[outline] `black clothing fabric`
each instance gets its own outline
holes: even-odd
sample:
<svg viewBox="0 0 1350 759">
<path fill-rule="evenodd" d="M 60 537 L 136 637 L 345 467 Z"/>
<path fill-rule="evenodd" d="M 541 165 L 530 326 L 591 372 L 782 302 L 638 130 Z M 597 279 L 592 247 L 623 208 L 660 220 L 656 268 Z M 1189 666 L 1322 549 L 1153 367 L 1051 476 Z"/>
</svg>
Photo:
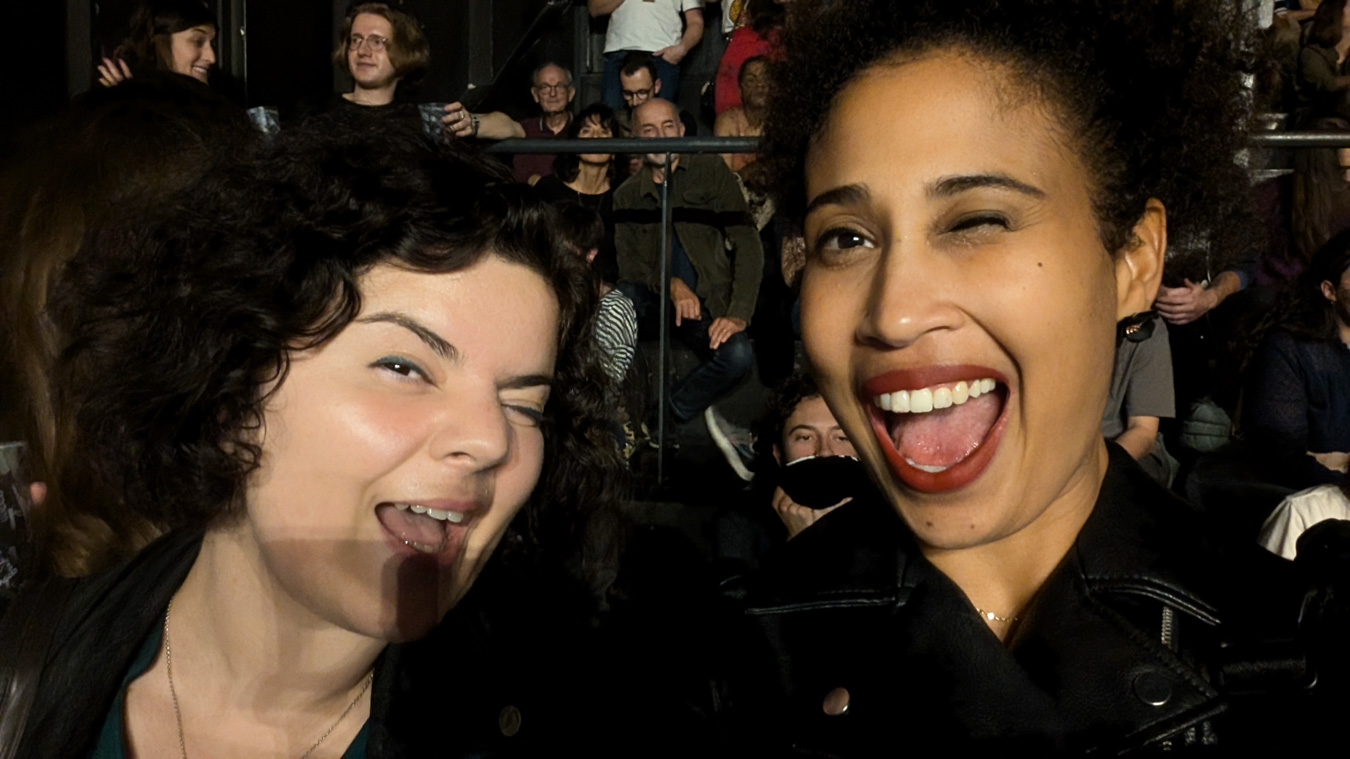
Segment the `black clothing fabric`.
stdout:
<svg viewBox="0 0 1350 759">
<path fill-rule="evenodd" d="M 555 756 L 567 746 L 591 756 L 617 756 L 647 716 L 634 713 L 640 701 L 610 700 L 611 667 L 596 662 L 596 646 L 583 618 L 590 607 L 586 590 L 560 580 L 558 570 L 526 574 L 499 564 L 487 567 L 467 596 L 426 639 L 388 646 L 375 665 L 366 754 L 369 758 L 430 756 L 482 759 Z M 168 601 L 183 582 L 200 549 L 202 533 L 180 532 L 161 538 L 121 568 L 79 580 L 61 579 L 27 585 L 0 626 L 0 727 L 10 727 L 17 694 L 33 693 L 22 740 L 0 733 L 0 757 L 8 750 L 21 759 L 85 756 L 91 750 L 110 707 L 142 643 L 163 620 Z"/>
<path fill-rule="evenodd" d="M 417 103 L 397 99 L 386 105 L 359 105 L 348 100 L 339 93 L 325 96 L 303 99 L 281 113 L 283 127 L 289 123 L 302 123 L 310 119 L 333 119 L 344 125 L 363 125 L 394 120 L 404 122 L 411 126 L 420 126 L 422 118 Z"/>
<path fill-rule="evenodd" d="M 1303 339 L 1277 328 L 1266 336 L 1253 360 L 1243 398 L 1242 426 L 1245 440 L 1257 454 L 1257 465 L 1275 482 L 1296 489 L 1340 481 L 1343 475 L 1318 464 L 1307 452 L 1350 452 L 1350 348 L 1340 342 Z"/>
<path fill-rule="evenodd" d="M 614 239 L 615 235 L 613 204 L 614 188 L 600 194 L 583 194 L 569 187 L 556 175 L 550 174 L 542 177 L 534 186 L 536 190 L 545 201 L 550 203 L 575 202 L 598 213 L 605 224 L 605 242 L 592 264 L 593 269 L 603 280 L 612 284 L 618 280 L 618 265 Z"/>
<path fill-rule="evenodd" d="M 1042 756 L 1097 751 L 1104 755 L 1167 747 L 1255 744 L 1274 733 L 1278 745 L 1297 745 L 1307 727 L 1282 721 L 1308 705 L 1297 685 L 1309 677 L 1302 657 L 1285 655 L 1301 599 L 1291 565 L 1249 544 L 1233 554 L 1218 550 L 1189 507 L 1149 478 L 1121 448 L 1110 444 L 1110 465 L 1093 511 L 1072 548 L 1021 616 L 1005 645 L 995 637 L 959 588 L 920 554 L 902 520 L 878 495 L 829 514 L 763 562 L 761 572 L 725 583 L 727 598 L 739 609 L 740 627 L 719 696 L 731 737 L 728 755 L 857 757 L 902 755 L 911 748 L 975 744 Z M 842 688 L 849 709 L 832 717 L 822 708 L 826 697 Z M 1233 709 L 1238 690 L 1262 694 L 1249 701 L 1255 712 Z M 1239 682 L 1232 672 L 1261 672 L 1263 677 Z M 1246 668 L 1224 666 L 1228 656 L 1246 660 Z"/>
</svg>

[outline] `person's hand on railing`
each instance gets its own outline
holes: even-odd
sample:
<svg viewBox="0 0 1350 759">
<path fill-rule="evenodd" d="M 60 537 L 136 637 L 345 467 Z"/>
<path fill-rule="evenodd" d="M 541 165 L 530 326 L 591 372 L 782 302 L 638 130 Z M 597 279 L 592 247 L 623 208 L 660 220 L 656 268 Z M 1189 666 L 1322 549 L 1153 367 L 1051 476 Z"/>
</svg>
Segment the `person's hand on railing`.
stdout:
<svg viewBox="0 0 1350 759">
<path fill-rule="evenodd" d="M 113 87 L 133 77 L 132 73 L 125 61 L 118 58 L 110 58 L 104 57 L 97 68 L 100 75 L 98 80 L 100 84 L 106 87 Z"/>
</svg>

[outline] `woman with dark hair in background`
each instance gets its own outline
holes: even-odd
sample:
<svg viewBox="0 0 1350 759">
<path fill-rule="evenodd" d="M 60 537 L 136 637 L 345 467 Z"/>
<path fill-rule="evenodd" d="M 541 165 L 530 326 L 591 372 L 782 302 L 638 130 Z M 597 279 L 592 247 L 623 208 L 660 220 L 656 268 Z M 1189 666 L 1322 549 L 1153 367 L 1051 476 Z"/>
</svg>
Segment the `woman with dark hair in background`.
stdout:
<svg viewBox="0 0 1350 759">
<path fill-rule="evenodd" d="M 721 703 L 740 733 L 739 755 L 878 756 L 936 745 L 1040 756 L 1178 749 L 1217 742 L 1249 749 L 1265 744 L 1321 746 L 1328 723 L 1304 712 L 1309 702 L 1240 698 L 1248 688 L 1264 696 L 1305 674 L 1301 663 L 1269 681 L 1236 683 L 1225 673 L 1234 656 L 1252 673 L 1265 664 L 1261 640 L 1295 634 L 1302 594 L 1285 564 L 1249 543 L 1228 549 L 1212 541 L 1210 527 L 1100 434 L 1119 322 L 1148 311 L 1159 286 L 1169 236 L 1208 240 L 1213 251 L 1241 248 L 1247 179 L 1233 157 L 1245 144 L 1249 21 L 1236 4 L 1222 0 L 910 0 L 794 0 L 760 157 L 783 212 L 803 221 L 809 252 L 801 294 L 802 341 L 823 395 L 878 490 L 824 517 L 762 563 L 760 572 L 728 585 L 741 635 Z"/>
<path fill-rule="evenodd" d="M 216 57 L 212 43 L 217 33 L 215 15 L 203 0 L 144 0 L 137 7 L 130 20 L 128 37 L 117 47 L 111 58 L 104 58 L 98 66 L 100 84 L 111 87 L 136 75 L 151 71 L 168 71 L 192 77 L 204 83 L 208 82 Z"/>
<path fill-rule="evenodd" d="M 82 243 L 105 226 L 133 213 L 148 214 L 167 206 L 198 179 L 216 170 L 224 160 L 245 149 L 257 135 L 242 112 L 219 94 L 180 77 L 146 75 L 109 89 L 98 88 L 78 97 L 68 110 L 18 142 L 22 157 L 4 170 L 0 191 L 0 357 L 0 440 L 25 440 L 29 447 L 30 478 L 52 484 L 43 503 L 30 514 L 29 531 L 42 564 L 32 568 L 41 574 L 81 575 L 100 567 L 106 560 L 127 558 L 157 533 L 133 514 L 114 508 L 104 487 L 79 488 L 74 482 L 52 480 L 57 471 L 80 462 L 72 459 L 72 419 L 69 408 L 53 402 L 49 382 L 68 335 L 49 307 L 50 297 Z"/>
<path fill-rule="evenodd" d="M 1350 77 L 1345 74 L 1346 4 L 1337 0 L 1321 3 L 1316 10 L 1310 25 L 1306 41 L 1299 54 L 1295 88 L 1298 98 L 1298 107 L 1294 120 L 1295 126 L 1306 124 L 1318 118 L 1350 115 L 1346 97 L 1350 84 Z"/>
<path fill-rule="evenodd" d="M 132 218 L 99 234 L 73 261 L 54 309 L 71 334 L 54 387 L 55 402 L 72 408 L 80 471 L 98 480 L 115 506 L 167 534 L 122 566 L 90 577 L 30 584 L 13 604 L 0 632 L 0 715 L 7 749 L 19 757 L 243 755 L 368 756 L 475 756 L 550 746 L 549 720 L 575 731 L 566 708 L 533 712 L 533 731 L 517 736 L 501 704 L 532 703 L 531 693 L 577 681 L 550 641 L 502 642 L 503 629 L 480 616 L 486 606 L 529 618 L 531 584 L 501 594 L 508 567 L 590 566 L 582 539 L 613 503 L 622 460 L 601 441 L 609 420 L 592 346 L 596 291 L 582 261 L 556 245 L 551 210 L 501 170 L 465 154 L 440 151 L 409 128 L 324 126 L 280 132 L 271 146 L 193 187 L 167 219 Z M 489 585 L 451 617 L 500 545 Z M 446 708 L 455 711 L 454 730 L 445 729 Z"/>
<path fill-rule="evenodd" d="M 1252 466 L 1270 481 L 1296 489 L 1340 481 L 1350 463 L 1350 231 L 1343 231 L 1320 248 L 1297 281 L 1290 284 L 1272 309 L 1251 334 L 1248 345 L 1255 348 L 1247 372 L 1240 423 L 1244 438 L 1254 451 Z"/>
<path fill-rule="evenodd" d="M 1292 281 L 1331 238 L 1350 226 L 1350 148 L 1305 148 L 1293 152 L 1294 165 L 1291 225 L 1293 231 L 1294 255 L 1283 262 L 1269 262 L 1282 273 L 1281 281 Z M 1315 131 L 1338 131 L 1350 134 L 1350 123 L 1341 118 L 1318 119 L 1310 127 Z"/>
<path fill-rule="evenodd" d="M 617 280 L 617 265 L 614 239 L 613 194 L 619 183 L 616 179 L 616 156 L 606 153 L 587 154 L 561 153 L 555 157 L 552 174 L 541 178 L 535 186 L 543 198 L 551 202 L 571 201 L 597 212 L 604 223 L 605 236 L 594 264 L 596 272 L 611 283 Z M 563 139 L 609 138 L 616 135 L 618 127 L 614 112 L 603 103 L 595 103 L 582 110 L 568 125 L 562 135 Z"/>
</svg>

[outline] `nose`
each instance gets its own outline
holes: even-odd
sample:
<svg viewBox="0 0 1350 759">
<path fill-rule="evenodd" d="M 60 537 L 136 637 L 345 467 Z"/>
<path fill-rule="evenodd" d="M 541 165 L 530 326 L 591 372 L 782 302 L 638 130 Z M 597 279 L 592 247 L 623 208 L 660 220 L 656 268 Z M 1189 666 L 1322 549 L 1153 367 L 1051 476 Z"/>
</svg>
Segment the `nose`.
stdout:
<svg viewBox="0 0 1350 759">
<path fill-rule="evenodd" d="M 511 451 L 513 430 L 504 408 L 498 400 L 495 389 L 472 394 L 463 392 L 443 409 L 429 444 L 429 450 L 434 458 L 475 471 L 491 469 L 507 459 Z"/>
<path fill-rule="evenodd" d="M 203 47 L 202 61 L 207 65 L 213 65 L 216 61 L 216 55 L 214 51 L 213 45 L 211 42 L 207 42 Z"/>
<path fill-rule="evenodd" d="M 857 337 L 861 343 L 887 349 L 908 347 L 928 336 L 956 329 L 963 321 L 962 313 L 953 300 L 954 293 L 959 292 L 960 280 L 949 266 L 951 254 L 932 250 L 924 239 L 891 241 L 879 257 L 866 302 L 866 312 L 859 325 Z"/>
</svg>

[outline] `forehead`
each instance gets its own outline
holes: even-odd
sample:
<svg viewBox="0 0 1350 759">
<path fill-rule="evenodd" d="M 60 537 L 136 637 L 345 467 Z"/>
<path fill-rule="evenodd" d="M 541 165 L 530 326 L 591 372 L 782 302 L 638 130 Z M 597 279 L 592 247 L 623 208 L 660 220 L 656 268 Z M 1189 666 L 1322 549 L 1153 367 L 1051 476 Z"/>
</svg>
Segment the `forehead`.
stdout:
<svg viewBox="0 0 1350 759">
<path fill-rule="evenodd" d="M 649 100 L 637 109 L 634 119 L 637 125 L 661 125 L 678 121 L 678 115 L 673 104 L 658 97 Z"/>
<path fill-rule="evenodd" d="M 562 83 L 566 81 L 566 76 L 562 69 L 556 66 L 546 66 L 539 71 L 537 80 L 541 83 L 551 84 Z"/>
<path fill-rule="evenodd" d="M 1046 189 L 1087 192 L 1088 174 L 1078 154 L 1066 146 L 1065 132 L 1048 103 L 1020 83 L 1007 67 L 976 55 L 948 51 L 913 60 L 878 64 L 863 72 L 838 93 L 822 128 L 809 148 L 805 169 L 809 198 L 830 187 L 863 182 L 872 190 L 902 182 L 933 182 L 947 176 L 1001 172 Z"/>
<path fill-rule="evenodd" d="M 826 430 L 838 426 L 837 422 L 822 397 L 817 395 L 808 397 L 799 402 L 785 421 L 784 428 L 785 433 L 799 426 L 804 426 L 822 430 Z"/>
<path fill-rule="evenodd" d="M 631 74 L 620 72 L 620 78 L 622 83 L 627 86 L 637 88 L 644 88 L 652 85 L 653 82 L 651 74 L 647 68 L 644 67 Z"/>
<path fill-rule="evenodd" d="M 368 35 L 372 33 L 391 38 L 393 34 L 392 24 L 385 17 L 372 13 L 363 13 L 357 15 L 353 22 L 352 31 L 357 34 Z"/>
</svg>

